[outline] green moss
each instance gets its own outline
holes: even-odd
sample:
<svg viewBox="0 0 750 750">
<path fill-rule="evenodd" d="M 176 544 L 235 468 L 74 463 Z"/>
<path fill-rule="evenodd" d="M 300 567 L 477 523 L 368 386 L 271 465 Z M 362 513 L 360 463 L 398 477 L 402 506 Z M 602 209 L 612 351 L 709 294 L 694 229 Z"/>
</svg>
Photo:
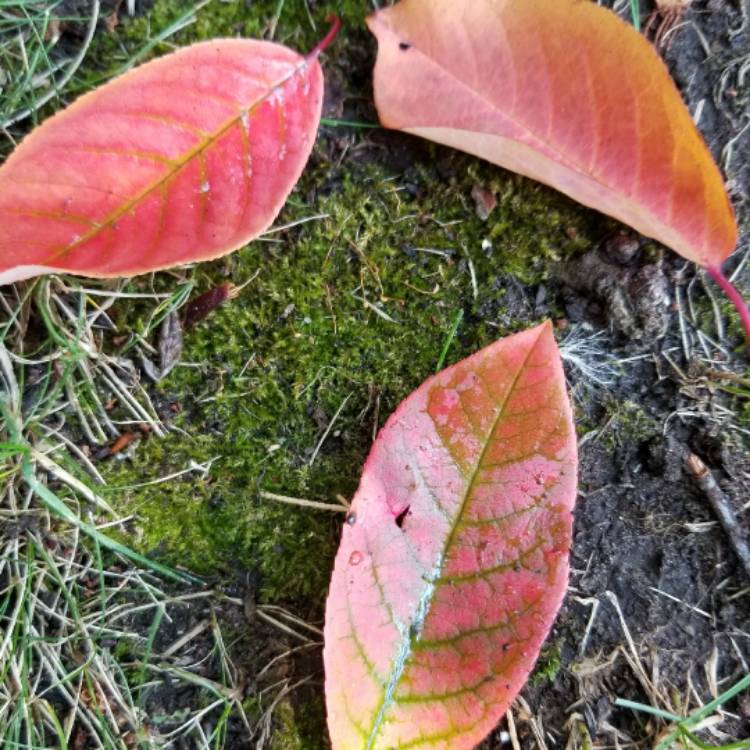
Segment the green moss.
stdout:
<svg viewBox="0 0 750 750">
<path fill-rule="evenodd" d="M 296 716 L 290 701 L 284 700 L 278 704 L 274 712 L 275 726 L 275 731 L 270 744 L 270 750 L 307 750 L 300 735 L 299 723 L 299 717 Z"/>
<path fill-rule="evenodd" d="M 425 163 L 417 164 L 408 193 L 390 172 L 371 166 L 333 175 L 323 159 L 307 173 L 278 222 L 324 216 L 254 244 L 218 262 L 198 266 L 193 279 L 200 290 L 231 278 L 237 285 L 253 278 L 242 294 L 186 335 L 183 364 L 161 384 L 159 398 L 180 411 L 169 439 L 143 441 L 130 460 L 110 465 L 108 480 L 116 487 L 154 479 L 215 459 L 204 477 L 197 471 L 171 481 L 114 494 L 123 511 L 136 515 L 136 546 L 201 573 L 227 575 L 236 565 L 261 572 L 263 599 L 304 601 L 319 610 L 325 592 L 340 521 L 339 516 L 261 500 L 260 489 L 326 501 L 353 493 L 377 423 L 434 370 L 447 333 L 459 308 L 465 311 L 464 321 L 448 356 L 449 363 L 532 321 L 530 305 L 506 300 L 519 275 L 529 284 L 546 279 L 550 262 L 590 242 L 589 215 L 541 187 L 465 157 L 438 151 L 455 175 L 446 181 L 437 177 Z M 478 179 L 498 190 L 499 203 L 490 223 L 476 218 L 468 195 Z M 313 459 L 313 453 L 332 417 L 347 398 L 332 431 Z M 492 252 L 482 251 L 482 239 L 492 241 Z M 133 280 L 133 289 L 146 282 Z"/>
<path fill-rule="evenodd" d="M 738 416 L 738 422 L 745 427 L 750 427 L 750 368 L 746 368 L 741 382 L 736 385 L 729 385 L 724 389 L 728 392 L 733 394 L 735 398 L 734 400 L 735 406 Z"/>
<path fill-rule="evenodd" d="M 328 28 L 327 16 L 333 11 L 340 17 L 345 29 L 337 42 L 338 51 L 351 35 L 364 36 L 364 17 L 373 10 L 366 0 L 347 0 L 337 3 L 319 4 L 311 11 L 303 0 L 256 0 L 251 4 L 237 0 L 226 2 L 210 2 L 195 13 L 190 12 L 197 3 L 186 3 L 182 0 L 156 0 L 147 14 L 131 19 L 122 12 L 119 16 L 119 22 L 114 31 L 97 35 L 90 47 L 86 62 L 69 91 L 77 92 L 102 81 L 136 59 L 140 62 L 187 44 L 217 37 L 239 37 L 273 39 L 303 53 L 314 46 Z"/>
<path fill-rule="evenodd" d="M 316 701 L 294 705 L 292 700 L 288 699 L 281 702 L 274 712 L 275 730 L 269 746 L 271 750 L 326 750 L 328 744 L 325 739 L 327 735 L 325 727 L 320 720 L 323 715 L 322 706 Z"/>
<path fill-rule="evenodd" d="M 561 667 L 561 642 L 555 642 L 546 644 L 542 649 L 535 667 L 529 680 L 531 684 L 537 686 L 547 682 L 554 682 Z"/>
<path fill-rule="evenodd" d="M 502 336 L 535 322 L 535 287 L 547 280 L 554 262 L 591 247 L 610 223 L 546 188 L 459 153 L 399 135 L 323 128 L 312 160 L 276 225 L 318 217 L 253 244 L 225 258 L 180 274 L 180 280 L 195 284 L 196 294 L 228 280 L 239 286 L 251 279 L 240 295 L 186 334 L 182 362 L 151 394 L 174 428 L 167 438 L 141 440 L 130 457 L 106 465 L 111 502 L 134 519 L 126 542 L 141 551 L 223 582 L 257 572 L 259 600 L 290 604 L 302 616 L 320 618 L 342 516 L 262 500 L 261 489 L 323 501 L 353 494 L 374 433 L 398 403 L 434 371 L 447 334 L 459 310 L 464 319 L 445 362 L 451 364 Z M 275 38 L 305 51 L 322 35 L 326 7 L 316 6 L 314 31 L 302 1 L 274 2 L 213 2 L 200 11 L 197 21 L 171 39 L 178 44 L 214 36 L 264 34 L 281 6 Z M 158 0 L 148 17 L 122 23 L 115 34 L 98 40 L 89 80 L 123 61 L 185 11 L 177 0 Z M 348 0 L 335 6 L 346 25 L 325 63 L 327 74 L 348 80 L 349 69 L 362 70 L 362 54 L 373 56 L 374 44 L 361 25 L 370 3 Z M 322 706 L 308 701 L 281 709 L 274 748 L 312 748 L 322 735 Z M 125 302 L 112 312 L 121 330 L 144 331 L 150 312 Z M 471 190 L 480 184 L 494 193 L 498 204 L 486 223 L 476 217 Z M 160 274 L 154 279 L 133 279 L 129 290 L 175 290 L 175 275 Z M 205 467 L 156 484 L 134 487 L 198 466 Z M 340 414 L 324 442 L 322 436 L 343 403 Z"/>
<path fill-rule="evenodd" d="M 181 277 L 201 291 L 228 280 L 238 285 L 252 279 L 243 292 L 186 335 L 182 364 L 151 394 L 175 429 L 165 439 L 143 439 L 129 457 L 106 465 L 111 502 L 134 519 L 126 542 L 141 551 L 223 582 L 258 573 L 260 600 L 291 604 L 300 615 L 320 618 L 342 516 L 274 503 L 259 496 L 262 489 L 324 501 L 353 494 L 374 433 L 397 404 L 434 370 L 446 336 L 459 309 L 465 316 L 445 363 L 455 362 L 498 338 L 534 322 L 534 293 L 557 261 L 589 248 L 612 224 L 543 187 L 456 152 L 396 135 L 323 128 L 315 156 L 276 225 L 322 216 L 209 264 L 203 264 Z M 365 80 L 375 47 L 362 22 L 372 5 L 366 0 L 315 4 L 312 19 L 303 0 L 208 3 L 190 24 L 161 44 L 152 42 L 186 13 L 183 0 L 157 0 L 148 16 L 121 22 L 114 33 L 97 36 L 74 90 L 85 90 L 130 63 L 194 41 L 222 36 L 269 37 L 305 52 L 324 34 L 327 10 L 336 10 L 345 25 L 326 58 L 326 73 L 362 98 L 362 88 L 350 79 Z M 316 750 L 324 741 L 322 698 L 283 701 L 276 710 L 273 750 Z M 612 403 L 612 445 L 620 438 L 643 440 L 654 435 L 654 422 L 636 404 Z M 121 330 L 146 331 L 150 310 L 129 304 L 112 311 Z M 560 644 L 544 648 L 532 680 L 554 680 L 560 668 Z M 491 190 L 499 202 L 486 223 L 476 217 L 470 191 L 477 184 Z M 133 279 L 130 290 L 174 290 L 175 276 L 161 273 L 155 280 Z M 176 478 L 142 487 L 147 482 L 192 469 Z M 324 442 L 323 434 L 341 406 L 341 412 Z"/>
<path fill-rule="evenodd" d="M 611 397 L 605 404 L 605 408 L 609 416 L 604 421 L 604 426 L 602 430 L 602 443 L 609 448 L 614 449 L 621 445 L 637 445 L 653 438 L 658 434 L 658 426 L 656 421 L 644 411 L 642 407 L 630 400 L 621 401 Z"/>
</svg>

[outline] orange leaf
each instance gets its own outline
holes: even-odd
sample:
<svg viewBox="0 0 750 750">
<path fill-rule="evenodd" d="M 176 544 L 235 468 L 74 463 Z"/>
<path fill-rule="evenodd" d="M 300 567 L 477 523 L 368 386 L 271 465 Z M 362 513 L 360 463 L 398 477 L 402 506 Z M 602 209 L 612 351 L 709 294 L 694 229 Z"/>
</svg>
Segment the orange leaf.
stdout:
<svg viewBox="0 0 750 750">
<path fill-rule="evenodd" d="M 718 267 L 735 246 L 737 233 L 733 212 L 720 174 L 660 58 L 644 38 L 609 11 L 584 0 L 406 0 L 372 15 L 367 23 L 380 42 L 374 81 L 376 103 L 382 123 L 468 152 L 559 189 L 577 201 L 615 217 L 704 267 Z"/>
<path fill-rule="evenodd" d="M 184 263 L 214 258 L 242 246 L 269 226 L 297 181 L 311 151 L 321 111 L 324 78 L 316 57 L 338 28 L 337 20 L 327 38 L 306 58 L 281 45 L 262 41 L 223 39 L 196 44 L 146 64 L 84 96 L 31 132 L 0 168 L 0 285 L 53 270 L 103 277 L 136 274 Z"/>
<path fill-rule="evenodd" d="M 394 748 L 462 750 L 473 748 L 496 724 L 526 680 L 566 591 L 573 505 L 576 494 L 576 438 L 559 355 L 549 322 L 495 343 L 426 381 L 400 404 L 376 438 L 345 523 L 326 608 L 324 656 L 329 729 L 334 750 L 390 750 Z"/>
</svg>

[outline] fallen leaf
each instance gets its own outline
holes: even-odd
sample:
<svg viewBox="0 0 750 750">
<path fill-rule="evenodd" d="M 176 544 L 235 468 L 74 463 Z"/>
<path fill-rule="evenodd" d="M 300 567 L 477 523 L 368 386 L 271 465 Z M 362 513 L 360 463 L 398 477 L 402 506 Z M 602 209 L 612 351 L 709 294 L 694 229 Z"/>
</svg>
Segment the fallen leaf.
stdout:
<svg viewBox="0 0 750 750">
<path fill-rule="evenodd" d="M 474 185 L 471 191 L 471 196 L 475 203 L 476 214 L 480 220 L 487 221 L 491 213 L 497 205 L 497 201 L 493 193 L 480 185 Z"/>
<path fill-rule="evenodd" d="M 179 361 L 183 347 L 183 341 L 182 328 L 179 316 L 176 312 L 172 311 L 165 318 L 160 328 L 159 335 L 158 345 L 160 360 L 160 365 L 159 380 L 163 379 L 176 365 Z"/>
<path fill-rule="evenodd" d="M 131 432 L 124 432 L 113 442 L 111 446 L 103 448 L 107 452 L 97 456 L 99 458 L 103 458 L 115 455 L 123 451 L 134 441 L 141 439 L 142 435 L 141 433 Z"/>
<path fill-rule="evenodd" d="M 212 311 L 237 294 L 237 287 L 230 283 L 226 282 L 210 289 L 188 302 L 186 306 L 184 317 L 185 328 L 190 328 L 206 318 Z"/>
<path fill-rule="evenodd" d="M 450 145 L 557 188 L 581 203 L 611 215 L 702 266 L 716 266 L 733 251 L 738 236 L 733 212 L 720 174 L 663 62 L 645 39 L 608 9 L 580 0 L 473 0 L 469 4 L 448 0 L 404 0 L 369 17 L 368 24 L 380 43 L 374 77 L 375 98 L 381 124 Z"/>
<path fill-rule="evenodd" d="M 298 179 L 311 150 L 321 111 L 324 78 L 317 58 L 339 28 L 337 19 L 327 37 L 307 57 L 278 44 L 244 39 L 219 39 L 192 45 L 141 66 L 87 94 L 41 125 L 22 141 L 0 169 L 0 285 L 54 270 L 101 277 L 128 275 L 220 256 L 247 243 L 270 225 Z"/>
<path fill-rule="evenodd" d="M 395 748 L 469 750 L 495 726 L 527 678 L 563 598 L 567 582 L 573 506 L 576 492 L 576 440 L 561 362 L 549 322 L 500 341 L 427 380 L 398 407 L 376 439 L 345 522 L 326 607 L 324 656 L 329 729 L 334 750 L 388 750 Z"/>
</svg>

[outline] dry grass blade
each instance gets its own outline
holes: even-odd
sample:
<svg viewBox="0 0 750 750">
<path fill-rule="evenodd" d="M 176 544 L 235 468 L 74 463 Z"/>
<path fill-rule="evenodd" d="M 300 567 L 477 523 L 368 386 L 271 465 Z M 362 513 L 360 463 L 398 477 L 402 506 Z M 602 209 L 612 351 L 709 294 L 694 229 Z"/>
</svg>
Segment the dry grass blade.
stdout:
<svg viewBox="0 0 750 750">
<path fill-rule="evenodd" d="M 28 294 L 2 297 L 9 314 L 0 332 L 0 460 L 4 481 L 0 496 L 0 510 L 7 521 L 0 530 L 0 665 L 0 736 L 7 747 L 65 747 L 83 741 L 96 748 L 132 748 L 135 737 L 154 747 L 144 725 L 140 709 L 133 699 L 138 680 L 113 655 L 111 644 L 117 642 L 136 653 L 144 651 L 144 639 L 128 629 L 113 628 L 107 608 L 130 608 L 144 597 L 161 603 L 167 598 L 156 581 L 137 568 L 128 568 L 125 578 L 114 571 L 120 566 L 117 557 L 105 557 L 103 548 L 137 559 L 167 575 L 176 575 L 170 569 L 150 563 L 102 533 L 100 513 L 107 519 L 106 527 L 118 522 L 109 504 L 90 486 L 90 481 L 78 468 L 77 436 L 108 440 L 113 427 L 96 392 L 104 367 L 113 382 L 112 393 L 122 396 L 120 404 L 126 415 L 160 425 L 154 412 L 131 394 L 134 383 L 121 380 L 114 370 L 122 364 L 101 351 L 94 330 L 101 310 L 92 310 L 85 293 L 62 289 L 55 280 L 45 280 L 29 288 Z M 30 305 L 34 304 L 47 335 L 32 357 L 25 356 L 24 333 Z M 103 478 L 90 466 L 100 483 Z"/>
<path fill-rule="evenodd" d="M 91 0 L 87 17 L 76 18 L 72 17 L 61 18 L 64 4 L 58 1 L 49 3 L 17 2 L 1 1 L 0 6 L 0 70 L 6 71 L 4 96 L 0 98 L 0 129 L 4 130 L 29 117 L 47 103 L 59 95 L 75 74 L 85 57 L 95 33 L 100 14 L 100 0 Z M 86 31 L 77 51 L 72 57 L 62 57 L 56 50 L 60 37 L 59 27 L 62 21 L 84 23 Z"/>
<path fill-rule="evenodd" d="M 268 661 L 255 680 L 271 698 L 270 704 L 258 694 L 257 710 L 248 715 L 246 705 L 253 692 L 224 639 L 217 610 L 244 604 L 208 590 L 191 588 L 201 580 L 143 558 L 109 536 L 110 529 L 123 523 L 103 496 L 105 479 L 80 445 L 107 445 L 119 432 L 117 423 L 146 423 L 155 436 L 168 432 L 154 410 L 132 358 L 139 350 L 151 354 L 149 339 L 164 319 L 184 304 L 193 285 L 182 285 L 171 295 L 136 293 L 140 302 L 154 305 L 143 327 L 116 354 L 104 348 L 102 331 L 119 334 L 109 310 L 121 299 L 133 299 L 124 282 L 90 289 L 55 278 L 48 278 L 0 296 L 7 315 L 0 329 L 0 472 L 4 480 L 0 498 L 0 592 L 0 736 L 8 747 L 72 747 L 119 748 L 226 747 L 229 717 L 262 743 L 268 732 L 273 712 L 296 685 L 273 680 L 273 673 L 298 651 L 291 647 Z M 257 625 L 312 649 L 320 647 L 321 631 L 278 606 L 257 606 Z M 177 688 L 191 692 L 190 708 L 162 715 L 160 696 Z M 42 341 L 31 354 L 26 348 L 28 320 L 34 318 L 41 323 Z M 184 632 L 174 630 L 186 611 L 201 614 L 198 623 Z M 211 461 L 177 473 L 209 472 Z M 163 577 L 176 579 L 165 592 Z M 168 481 L 168 476 L 144 484 Z"/>
</svg>

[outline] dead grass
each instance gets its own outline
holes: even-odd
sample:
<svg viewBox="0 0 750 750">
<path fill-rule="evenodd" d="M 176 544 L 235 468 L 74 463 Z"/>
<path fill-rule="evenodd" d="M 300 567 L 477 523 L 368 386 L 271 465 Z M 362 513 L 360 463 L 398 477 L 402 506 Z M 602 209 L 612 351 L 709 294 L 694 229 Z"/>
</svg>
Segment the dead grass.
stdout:
<svg viewBox="0 0 750 750">
<path fill-rule="evenodd" d="M 156 564 L 112 538 L 115 530 L 126 528 L 129 519 L 116 517 L 105 497 L 103 476 L 76 436 L 93 445 L 110 445 L 126 430 L 143 426 L 158 437 L 169 434 L 140 380 L 140 364 L 158 356 L 151 342 L 162 321 L 183 305 L 193 288 L 188 281 L 169 293 L 127 291 L 126 282 L 85 284 L 54 277 L 3 289 L 0 306 L 0 474 L 0 735 L 4 747 L 75 747 L 84 741 L 101 748 L 224 747 L 230 717 L 241 723 L 258 748 L 271 741 L 273 710 L 311 677 L 295 678 L 276 669 L 297 653 L 320 648 L 321 632 L 279 606 L 254 607 L 253 618 L 291 639 L 254 674 L 258 689 L 249 687 L 221 628 L 222 609 L 246 610 L 246 600 L 210 590 L 188 573 Z M 101 11 L 95 0 L 87 18 L 61 19 L 54 14 L 59 3 L 0 0 L 0 129 L 34 118 L 39 109 L 56 100 L 83 60 Z M 594 600 L 588 634 L 600 605 L 616 607 L 623 634 L 623 647 L 594 661 L 582 659 L 578 673 L 582 683 L 607 669 L 626 667 L 639 681 L 646 703 L 618 700 L 619 707 L 647 717 L 642 734 L 660 750 L 675 746 L 705 748 L 707 740 L 728 750 L 750 747 L 748 741 L 734 741 L 722 729 L 728 700 L 750 685 L 749 676 L 730 686 L 718 681 L 720 653 L 702 671 L 700 688 L 691 670 L 681 693 L 661 679 L 657 654 L 644 655 L 633 639 L 614 595 L 607 601 Z M 712 389 L 746 388 L 726 346 L 726 321 L 710 284 L 700 274 L 676 291 L 682 357 L 701 369 L 686 373 L 668 350 L 664 359 L 696 405 L 674 412 L 675 420 L 713 419 L 719 427 L 747 433 L 725 406 L 711 402 Z M 568 334 L 562 352 L 581 382 L 606 387 L 624 362 L 609 361 L 596 335 L 577 329 Z M 164 716 L 148 715 L 149 694 L 190 687 L 201 697 L 189 709 Z M 540 748 L 549 747 L 547 730 L 522 699 L 509 718 L 509 741 L 520 748 L 516 727 L 524 727 Z M 138 300 L 149 308 L 139 331 L 119 331 L 108 311 L 120 299 Z M 585 721 L 572 704 L 565 748 L 592 747 Z M 167 29 L 157 32 L 123 67 L 129 67 L 159 43 L 192 20 L 198 4 Z M 69 20 L 87 29 L 77 50 L 59 51 L 59 24 Z M 345 504 L 323 504 L 266 493 L 265 498 L 345 513 Z M 603 728 L 616 747 L 636 746 L 643 736 L 633 737 L 610 725 Z M 197 621 L 183 632 L 167 637 L 188 605 Z M 705 295 L 711 300 L 713 326 L 701 326 L 698 301 Z M 130 337 L 115 355 L 103 350 L 102 339 L 119 334 Z M 362 293 L 361 302 L 387 321 L 392 317 Z M 439 359 L 441 364 L 462 321 L 458 316 Z M 739 275 L 748 258 L 747 253 L 734 272 Z M 628 11 L 628 0 L 620 0 L 618 10 Z M 249 716 L 248 700 L 260 707 Z M 335 423 L 334 414 L 318 449 Z M 274 25 L 284 6 L 279 2 Z"/>
<path fill-rule="evenodd" d="M 750 687 L 750 678 L 748 674 L 730 685 L 719 680 L 721 656 L 716 646 L 706 665 L 693 665 L 685 675 L 685 686 L 682 691 L 663 677 L 660 665 L 660 654 L 652 649 L 644 654 L 644 648 L 635 641 L 617 595 L 607 590 L 603 601 L 596 599 L 579 599 L 580 604 L 593 605 L 586 632 L 590 631 L 602 605 L 614 609 L 624 642 L 609 654 L 585 657 L 586 638 L 574 671 L 580 697 L 569 706 L 567 750 L 590 748 L 592 744 L 583 708 L 592 696 L 600 696 L 608 691 L 604 686 L 610 675 L 618 675 L 627 669 L 639 684 L 645 700 L 640 702 L 613 696 L 613 704 L 619 708 L 632 711 L 640 723 L 640 732 L 636 737 L 607 721 L 602 722 L 599 729 L 617 747 L 640 747 L 644 741 L 655 750 L 682 748 L 686 750 L 739 750 L 750 747 L 750 739 L 738 739 L 727 724 L 741 718 L 726 709 L 726 703 Z M 670 596 L 671 600 L 696 612 L 695 606 Z M 697 611 L 701 616 L 708 616 L 704 611 Z M 735 653 L 741 655 L 741 650 L 735 647 Z"/>
<path fill-rule="evenodd" d="M 187 298 L 184 284 L 173 294 L 124 292 L 126 281 L 84 287 L 55 277 L 6 288 L 0 298 L 7 319 L 0 331 L 0 451 L 0 646 L 0 734 L 4 747 L 40 748 L 90 746 L 99 748 L 172 747 L 188 741 L 193 748 L 223 747 L 229 716 L 243 723 L 260 748 L 270 735 L 272 709 L 297 685 L 288 679 L 279 680 L 256 697 L 261 710 L 249 718 L 243 706 L 253 695 L 232 660 L 220 628 L 217 607 L 244 607 L 244 602 L 207 589 L 198 578 L 148 560 L 110 536 L 113 531 L 127 528 L 128 518 L 117 518 L 102 494 L 104 480 L 76 435 L 95 445 L 110 443 L 134 423 L 162 437 L 167 432 L 138 376 L 133 358 L 154 356 L 148 335 Z M 118 335 L 117 327 L 107 312 L 118 299 L 136 297 L 152 306 L 143 325 L 114 356 L 102 350 L 103 333 Z M 254 616 L 306 648 L 320 645 L 321 632 L 277 606 L 260 606 Z M 179 715 L 156 717 L 145 711 L 149 696 L 168 687 L 193 686 L 195 702 Z M 187 605 L 201 616 L 198 624 L 164 646 L 164 631 Z M 272 662 L 286 658 L 282 652 Z"/>
<path fill-rule="evenodd" d="M 91 0 L 90 11 L 86 18 L 61 15 L 62 1 L 47 2 L 23 0 L 0 0 L 0 129 L 8 133 L 8 128 L 31 117 L 44 105 L 56 99 L 75 74 L 85 57 L 100 18 L 100 0 Z M 72 52 L 59 49 L 63 25 L 72 23 L 84 25 L 86 30 L 78 49 Z"/>
</svg>

